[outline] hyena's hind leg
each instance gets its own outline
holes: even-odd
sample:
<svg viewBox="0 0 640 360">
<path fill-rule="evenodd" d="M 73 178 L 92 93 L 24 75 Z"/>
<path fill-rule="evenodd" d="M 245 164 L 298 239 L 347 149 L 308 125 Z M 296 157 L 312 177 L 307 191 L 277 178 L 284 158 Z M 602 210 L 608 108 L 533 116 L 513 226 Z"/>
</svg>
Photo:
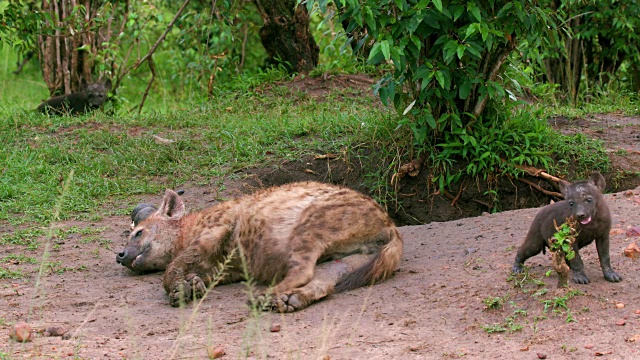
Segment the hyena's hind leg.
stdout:
<svg viewBox="0 0 640 360">
<path fill-rule="evenodd" d="M 274 295 L 275 297 L 271 303 L 272 310 L 282 312 L 292 312 L 302 309 L 315 302 L 333 293 L 335 285 L 342 277 L 368 263 L 374 255 L 369 255 L 355 254 L 343 258 L 339 260 L 330 261 L 319 264 L 315 267 L 315 271 L 314 275 L 306 285 L 296 288 L 290 291 L 285 291 Z"/>
</svg>

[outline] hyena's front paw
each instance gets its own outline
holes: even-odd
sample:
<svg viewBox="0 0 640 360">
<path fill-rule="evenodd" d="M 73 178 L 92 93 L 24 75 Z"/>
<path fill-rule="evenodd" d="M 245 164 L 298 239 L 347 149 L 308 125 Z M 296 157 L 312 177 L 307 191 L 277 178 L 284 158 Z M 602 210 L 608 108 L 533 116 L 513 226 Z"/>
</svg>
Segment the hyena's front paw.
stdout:
<svg viewBox="0 0 640 360">
<path fill-rule="evenodd" d="M 573 282 L 579 284 L 587 284 L 591 281 L 589 279 L 584 272 L 578 272 L 574 271 L 573 274 Z"/>
<path fill-rule="evenodd" d="M 517 262 L 513 264 L 512 271 L 514 274 L 518 274 L 523 272 L 524 271 L 524 267 L 522 263 Z"/>
<path fill-rule="evenodd" d="M 609 269 L 605 271 L 604 272 L 604 276 L 607 281 L 612 282 L 620 282 L 622 279 L 622 277 L 616 273 L 613 269 Z"/>
<path fill-rule="evenodd" d="M 186 279 L 178 280 L 170 287 L 169 298 L 171 306 L 176 307 L 189 302 L 194 299 L 203 297 L 206 291 L 206 287 L 203 281 L 198 276 L 191 274 Z"/>
</svg>

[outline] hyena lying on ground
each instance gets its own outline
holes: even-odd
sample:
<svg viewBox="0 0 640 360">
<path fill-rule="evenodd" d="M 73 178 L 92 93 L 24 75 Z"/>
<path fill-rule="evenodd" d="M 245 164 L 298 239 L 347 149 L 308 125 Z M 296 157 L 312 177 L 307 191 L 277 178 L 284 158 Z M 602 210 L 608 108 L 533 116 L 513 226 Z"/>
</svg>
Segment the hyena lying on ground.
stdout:
<svg viewBox="0 0 640 360">
<path fill-rule="evenodd" d="M 219 265 L 230 254 L 236 252 L 221 283 L 237 282 L 245 278 L 240 253 L 244 256 L 249 276 L 264 284 L 276 284 L 267 296 L 259 297 L 262 302 L 274 310 L 288 312 L 298 310 L 330 294 L 382 281 L 390 276 L 398 266 L 402 254 L 403 242 L 396 227 L 385 211 L 372 199 L 353 190 L 332 185 L 312 182 L 302 182 L 267 189 L 235 200 L 223 202 L 205 210 L 187 215 L 183 201 L 174 191 L 168 189 L 158 210 L 142 221 L 132 230 L 127 247 L 116 258 L 117 262 L 137 272 L 165 270 L 163 282 L 172 306 L 177 306 L 183 301 L 189 301 L 192 295 L 201 298 L 216 274 Z"/>
<path fill-rule="evenodd" d="M 85 112 L 94 110 L 98 108 L 107 100 L 107 96 L 112 86 L 110 78 L 103 82 L 98 82 L 87 85 L 83 78 L 81 84 L 81 88 L 79 92 L 63 95 L 53 97 L 41 103 L 36 109 L 40 112 L 55 115 L 61 115 L 65 114 L 74 115 L 84 114 Z"/>
<path fill-rule="evenodd" d="M 611 225 L 611 215 L 602 195 L 605 188 L 605 181 L 600 173 L 594 171 L 589 180 L 572 183 L 560 182 L 561 191 L 565 196 L 565 200 L 548 205 L 542 208 L 535 217 L 524 242 L 517 251 L 513 267 L 513 272 L 518 273 L 522 271 L 524 262 L 529 258 L 539 253 L 549 246 L 548 241 L 556 231 L 554 221 L 559 225 L 565 222 L 567 218 L 573 217 L 576 222 L 577 238 L 573 246 L 575 257 L 567 262 L 573 274 L 573 282 L 581 284 L 589 284 L 589 279 L 584 272 L 584 265 L 578 250 L 589 244 L 595 240 L 600 263 L 605 279 L 611 282 L 621 282 L 621 278 L 612 268 L 610 264 L 609 247 L 609 237 Z"/>
</svg>

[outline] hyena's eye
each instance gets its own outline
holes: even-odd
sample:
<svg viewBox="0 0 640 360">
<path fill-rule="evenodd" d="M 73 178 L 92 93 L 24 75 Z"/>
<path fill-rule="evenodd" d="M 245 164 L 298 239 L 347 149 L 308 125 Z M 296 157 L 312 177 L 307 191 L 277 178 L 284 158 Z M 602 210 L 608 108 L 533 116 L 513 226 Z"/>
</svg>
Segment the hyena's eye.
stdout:
<svg viewBox="0 0 640 360">
<path fill-rule="evenodd" d="M 574 206 L 574 202 L 572 201 L 570 201 L 569 204 L 570 207 L 573 207 Z"/>
<path fill-rule="evenodd" d="M 592 202 L 592 198 L 587 198 L 586 201 L 587 203 L 591 203 Z"/>
<path fill-rule="evenodd" d="M 143 231 L 143 229 L 138 230 L 134 235 L 134 238 L 138 238 L 141 235 Z"/>
</svg>

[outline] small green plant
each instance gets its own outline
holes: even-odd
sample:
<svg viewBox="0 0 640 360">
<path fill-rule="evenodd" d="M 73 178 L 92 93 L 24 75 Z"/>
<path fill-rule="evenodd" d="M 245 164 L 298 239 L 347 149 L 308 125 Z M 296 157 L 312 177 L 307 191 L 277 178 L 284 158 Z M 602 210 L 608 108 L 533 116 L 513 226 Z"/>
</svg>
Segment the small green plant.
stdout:
<svg viewBox="0 0 640 360">
<path fill-rule="evenodd" d="M 522 273 L 511 273 L 507 279 L 507 281 L 513 283 L 514 288 L 524 288 L 526 285 L 531 284 L 540 287 L 547 285 L 540 279 L 537 279 L 530 274 L 528 266 L 524 266 Z M 528 292 L 528 289 L 523 291 Z"/>
<path fill-rule="evenodd" d="M 498 309 L 502 308 L 505 301 L 505 297 L 495 297 L 489 296 L 483 300 L 486 309 Z"/>
<path fill-rule="evenodd" d="M 550 246 L 550 251 L 561 251 L 564 253 L 564 257 L 568 260 L 572 260 L 575 256 L 575 252 L 572 247 L 572 245 L 575 241 L 578 234 L 575 228 L 575 220 L 571 219 L 567 219 L 566 221 L 559 226 L 554 221 L 554 225 L 557 231 L 554 234 Z"/>
<path fill-rule="evenodd" d="M 504 332 L 515 332 L 520 330 L 524 327 L 522 325 L 516 322 L 519 316 L 527 316 L 527 311 L 523 309 L 515 309 L 511 316 L 506 317 L 502 323 L 498 324 L 491 324 L 482 326 L 483 330 L 489 334 L 493 333 Z M 513 306 L 515 305 L 512 301 L 511 305 Z"/>
<path fill-rule="evenodd" d="M 507 330 L 505 327 L 500 324 L 493 324 L 489 325 L 484 325 L 483 324 L 482 329 L 489 334 L 502 332 L 506 332 Z"/>
<path fill-rule="evenodd" d="M 578 234 L 576 230 L 576 221 L 571 217 L 566 219 L 566 221 L 559 226 L 554 219 L 554 224 L 556 231 L 549 242 L 549 247 L 552 254 L 552 264 L 554 269 L 558 275 L 558 288 L 567 286 L 570 269 L 566 262 L 568 260 L 572 260 L 575 256 L 575 252 L 573 248 L 573 244 L 576 240 Z"/>
<path fill-rule="evenodd" d="M 29 257 L 23 254 L 11 254 L 6 256 L 0 261 L 5 263 L 7 262 L 18 263 L 28 263 L 33 264 L 38 263 L 36 259 L 32 257 Z"/>
<path fill-rule="evenodd" d="M 584 295 L 580 290 L 571 289 L 563 296 L 557 296 L 552 299 L 540 300 L 544 307 L 543 311 L 546 313 L 550 309 L 559 314 L 563 310 L 569 310 L 567 303 L 569 300 L 579 295 Z"/>
<path fill-rule="evenodd" d="M 16 279 L 21 278 L 24 276 L 22 272 L 18 270 L 19 271 L 16 271 L 4 268 L 5 267 L 0 266 L 0 279 Z"/>
</svg>

